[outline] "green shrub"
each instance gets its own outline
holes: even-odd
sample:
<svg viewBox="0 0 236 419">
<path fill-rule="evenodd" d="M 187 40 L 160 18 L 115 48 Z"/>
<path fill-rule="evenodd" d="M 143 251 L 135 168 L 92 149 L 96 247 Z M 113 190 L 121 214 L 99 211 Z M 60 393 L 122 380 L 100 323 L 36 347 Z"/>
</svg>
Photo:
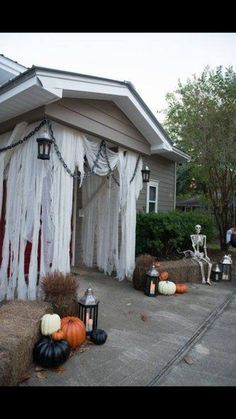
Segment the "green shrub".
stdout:
<svg viewBox="0 0 236 419">
<path fill-rule="evenodd" d="M 192 249 L 190 235 L 195 233 L 195 225 L 199 223 L 202 227 L 201 233 L 207 235 L 207 242 L 211 241 L 213 237 L 213 225 L 212 218 L 208 215 L 196 212 L 189 212 L 169 211 L 171 212 L 153 213 L 145 214 L 141 213 L 137 214 L 136 239 L 136 255 L 145 254 L 149 254 L 160 259 L 169 259 L 174 257 L 172 256 L 182 256 L 178 253 L 184 251 L 182 250 Z"/>
</svg>

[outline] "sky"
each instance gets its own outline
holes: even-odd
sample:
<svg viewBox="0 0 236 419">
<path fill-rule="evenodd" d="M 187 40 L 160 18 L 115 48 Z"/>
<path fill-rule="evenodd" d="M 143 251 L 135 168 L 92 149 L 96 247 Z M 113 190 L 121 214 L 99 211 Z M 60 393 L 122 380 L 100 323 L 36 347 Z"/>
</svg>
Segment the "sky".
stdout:
<svg viewBox="0 0 236 419">
<path fill-rule="evenodd" d="M 52 68 L 119 80 L 131 81 L 137 91 L 160 122 L 162 123 L 164 119 L 163 109 L 167 107 L 165 97 L 168 92 L 173 92 L 177 87 L 179 79 L 183 82 L 195 74 L 199 76 L 208 64 L 212 69 L 220 65 L 225 68 L 231 65 L 236 72 L 236 33 L 229 33 L 0 33 L 0 53 L 29 68 L 33 65 Z"/>
</svg>

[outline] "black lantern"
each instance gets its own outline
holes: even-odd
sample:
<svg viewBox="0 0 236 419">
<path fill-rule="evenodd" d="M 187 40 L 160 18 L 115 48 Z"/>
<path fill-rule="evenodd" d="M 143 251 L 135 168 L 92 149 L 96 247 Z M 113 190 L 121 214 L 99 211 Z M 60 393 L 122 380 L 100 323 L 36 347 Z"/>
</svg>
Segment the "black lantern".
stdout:
<svg viewBox="0 0 236 419">
<path fill-rule="evenodd" d="M 212 269 L 211 275 L 211 279 L 215 282 L 217 282 L 221 280 L 222 273 L 220 268 L 218 264 L 216 264 L 215 268 Z"/>
<path fill-rule="evenodd" d="M 222 281 L 225 280 L 230 281 L 231 279 L 232 264 L 232 260 L 230 255 L 225 255 L 222 262 L 221 263 L 221 267 L 222 275 L 221 277 Z"/>
<path fill-rule="evenodd" d="M 41 137 L 39 138 L 37 138 L 38 148 L 38 159 L 47 160 L 51 159 L 50 158 L 50 155 L 51 145 L 53 141 L 50 138 L 46 128 L 45 128 Z"/>
<path fill-rule="evenodd" d="M 149 182 L 150 178 L 150 170 L 147 165 L 144 170 L 143 168 L 142 171 L 142 178 L 144 183 L 145 183 Z"/>
<path fill-rule="evenodd" d="M 97 329 L 98 311 L 98 306 L 99 302 L 94 295 L 91 287 L 89 287 L 86 291 L 83 297 L 81 297 L 78 303 L 79 307 L 79 318 L 84 322 L 86 329 L 86 335 L 90 335 L 93 330 Z"/>
<path fill-rule="evenodd" d="M 146 275 L 145 287 L 144 294 L 150 297 L 154 297 L 157 295 L 158 287 L 159 273 L 155 267 L 155 264 L 153 264 L 151 269 L 148 271 Z"/>
</svg>

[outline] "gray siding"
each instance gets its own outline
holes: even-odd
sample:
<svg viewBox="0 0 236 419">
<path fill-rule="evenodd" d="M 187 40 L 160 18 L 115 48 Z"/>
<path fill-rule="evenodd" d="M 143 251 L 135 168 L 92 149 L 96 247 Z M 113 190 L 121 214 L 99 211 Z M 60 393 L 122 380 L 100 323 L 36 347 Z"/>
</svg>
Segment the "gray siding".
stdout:
<svg viewBox="0 0 236 419">
<path fill-rule="evenodd" d="M 157 155 L 152 156 L 143 158 L 144 166 L 148 166 L 151 172 L 150 175 L 150 180 L 159 181 L 158 196 L 158 212 L 165 211 L 169 211 L 174 209 L 175 203 L 175 162 L 169 160 Z M 145 184 L 140 194 L 137 204 L 137 211 L 146 212 L 146 204 L 147 184 Z"/>
<path fill-rule="evenodd" d="M 82 227 L 83 217 L 79 217 L 79 211 L 81 207 L 82 209 L 82 188 L 77 187 L 77 192 L 76 211 L 76 227 L 75 242 L 75 266 L 77 266 L 82 263 L 82 236 L 81 231 L 82 233 Z"/>
<path fill-rule="evenodd" d="M 33 110 L 20 115 L 14 118 L 8 120 L 0 124 L 0 134 L 13 130 L 16 125 L 17 124 L 23 121 L 25 121 L 29 123 L 33 123 L 33 122 L 42 120 L 45 116 L 45 110 L 44 106 L 43 106 Z"/>
<path fill-rule="evenodd" d="M 113 103 L 108 101 L 103 101 L 83 99 L 63 99 L 61 100 L 46 106 L 46 116 L 64 124 L 83 131 L 109 140 L 115 144 L 124 146 L 124 147 L 141 153 L 146 155 L 150 155 L 150 146 L 148 142 L 121 110 Z"/>
</svg>

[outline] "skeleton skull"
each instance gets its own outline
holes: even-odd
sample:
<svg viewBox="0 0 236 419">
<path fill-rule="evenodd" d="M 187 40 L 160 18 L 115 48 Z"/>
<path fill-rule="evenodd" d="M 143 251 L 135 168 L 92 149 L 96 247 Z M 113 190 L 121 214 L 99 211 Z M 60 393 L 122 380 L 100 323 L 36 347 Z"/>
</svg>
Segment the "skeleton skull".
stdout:
<svg viewBox="0 0 236 419">
<path fill-rule="evenodd" d="M 201 225 L 197 224 L 195 227 L 195 230 L 197 234 L 200 234 L 201 229 Z"/>
</svg>

